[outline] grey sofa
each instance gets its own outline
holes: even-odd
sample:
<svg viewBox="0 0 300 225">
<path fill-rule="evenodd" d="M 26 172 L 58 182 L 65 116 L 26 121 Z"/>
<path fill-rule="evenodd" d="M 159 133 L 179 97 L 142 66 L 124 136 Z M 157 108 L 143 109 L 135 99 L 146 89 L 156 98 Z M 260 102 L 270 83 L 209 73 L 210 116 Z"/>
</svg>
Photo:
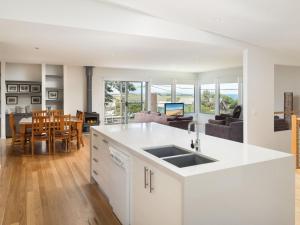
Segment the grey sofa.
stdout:
<svg viewBox="0 0 300 225">
<path fill-rule="evenodd" d="M 243 143 L 243 121 L 238 119 L 235 119 L 235 120 L 229 123 L 225 124 L 224 122 L 224 124 L 218 123 L 220 124 L 210 122 L 205 124 L 205 134 L 213 136 L 230 140 Z"/>
</svg>

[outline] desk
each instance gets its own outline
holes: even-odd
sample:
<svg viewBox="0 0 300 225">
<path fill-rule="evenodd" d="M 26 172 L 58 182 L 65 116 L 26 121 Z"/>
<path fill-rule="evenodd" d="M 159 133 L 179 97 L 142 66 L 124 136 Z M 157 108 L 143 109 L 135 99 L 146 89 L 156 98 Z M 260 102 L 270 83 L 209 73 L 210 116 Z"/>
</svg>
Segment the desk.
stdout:
<svg viewBox="0 0 300 225">
<path fill-rule="evenodd" d="M 29 118 L 22 118 L 19 122 L 19 128 L 20 136 L 22 144 L 23 149 L 24 149 L 25 141 L 25 134 L 26 130 L 32 128 L 32 117 L 27 117 Z M 71 121 L 74 126 L 76 129 L 78 134 L 77 137 L 77 149 L 80 149 L 80 144 L 83 146 L 82 129 L 82 125 L 83 121 L 75 117 L 71 117 Z"/>
</svg>

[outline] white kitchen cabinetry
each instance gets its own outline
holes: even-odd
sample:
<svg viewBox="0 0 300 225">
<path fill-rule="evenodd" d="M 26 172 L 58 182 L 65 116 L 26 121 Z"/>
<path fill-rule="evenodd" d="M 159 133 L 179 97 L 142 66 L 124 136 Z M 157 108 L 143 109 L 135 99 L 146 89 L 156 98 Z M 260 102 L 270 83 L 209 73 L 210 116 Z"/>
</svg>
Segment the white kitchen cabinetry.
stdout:
<svg viewBox="0 0 300 225">
<path fill-rule="evenodd" d="M 91 157 L 91 175 L 98 184 L 107 197 L 109 198 L 110 183 L 109 180 L 111 164 L 108 141 L 99 133 L 95 131 L 93 131 L 92 135 L 91 148 L 92 146 Z"/>
<path fill-rule="evenodd" d="M 182 192 L 181 183 L 173 177 L 169 175 L 148 163 L 138 158 L 133 157 L 133 179 L 132 183 L 133 211 L 133 225 L 181 225 L 182 223 Z"/>
</svg>

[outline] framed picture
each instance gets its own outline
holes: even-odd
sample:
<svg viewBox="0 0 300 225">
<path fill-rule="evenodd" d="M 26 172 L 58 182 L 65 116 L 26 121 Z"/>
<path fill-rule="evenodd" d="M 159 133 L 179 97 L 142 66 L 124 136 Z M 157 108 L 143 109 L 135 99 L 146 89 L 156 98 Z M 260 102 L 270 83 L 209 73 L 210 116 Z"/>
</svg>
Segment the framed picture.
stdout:
<svg viewBox="0 0 300 225">
<path fill-rule="evenodd" d="M 48 91 L 48 99 L 55 100 L 59 99 L 58 98 L 58 91 Z"/>
<path fill-rule="evenodd" d="M 18 92 L 18 85 L 16 84 L 7 84 L 7 92 Z"/>
<path fill-rule="evenodd" d="M 30 85 L 28 84 L 20 84 L 19 87 L 19 92 L 26 93 L 30 91 Z"/>
<path fill-rule="evenodd" d="M 18 96 L 6 96 L 6 104 L 9 105 L 14 105 L 18 104 Z"/>
<path fill-rule="evenodd" d="M 41 85 L 37 84 L 33 84 L 35 85 L 31 85 L 30 88 L 30 92 L 35 93 L 40 93 L 41 91 Z"/>
<path fill-rule="evenodd" d="M 31 104 L 41 104 L 41 96 L 31 96 Z"/>
</svg>

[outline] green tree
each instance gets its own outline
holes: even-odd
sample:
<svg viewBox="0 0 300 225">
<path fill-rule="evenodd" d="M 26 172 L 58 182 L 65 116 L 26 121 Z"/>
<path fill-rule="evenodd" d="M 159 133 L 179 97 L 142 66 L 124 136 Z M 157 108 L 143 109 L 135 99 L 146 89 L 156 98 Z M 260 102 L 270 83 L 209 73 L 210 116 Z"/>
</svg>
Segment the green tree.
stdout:
<svg viewBox="0 0 300 225">
<path fill-rule="evenodd" d="M 126 90 L 125 91 L 125 86 L 126 85 L 121 85 L 121 82 L 117 81 L 106 81 L 105 84 L 105 105 L 107 105 L 115 100 L 112 94 L 114 90 L 115 89 L 119 91 L 120 93 L 122 92 L 123 94 Z M 127 85 L 127 91 L 135 91 L 136 89 L 136 88 L 132 83 L 128 82 Z M 121 86 L 122 86 L 122 90 L 121 91 Z"/>
<path fill-rule="evenodd" d="M 201 94 L 201 112 L 206 113 L 214 113 L 215 109 L 215 93 L 208 90 L 203 90 L 203 92 Z"/>
</svg>

